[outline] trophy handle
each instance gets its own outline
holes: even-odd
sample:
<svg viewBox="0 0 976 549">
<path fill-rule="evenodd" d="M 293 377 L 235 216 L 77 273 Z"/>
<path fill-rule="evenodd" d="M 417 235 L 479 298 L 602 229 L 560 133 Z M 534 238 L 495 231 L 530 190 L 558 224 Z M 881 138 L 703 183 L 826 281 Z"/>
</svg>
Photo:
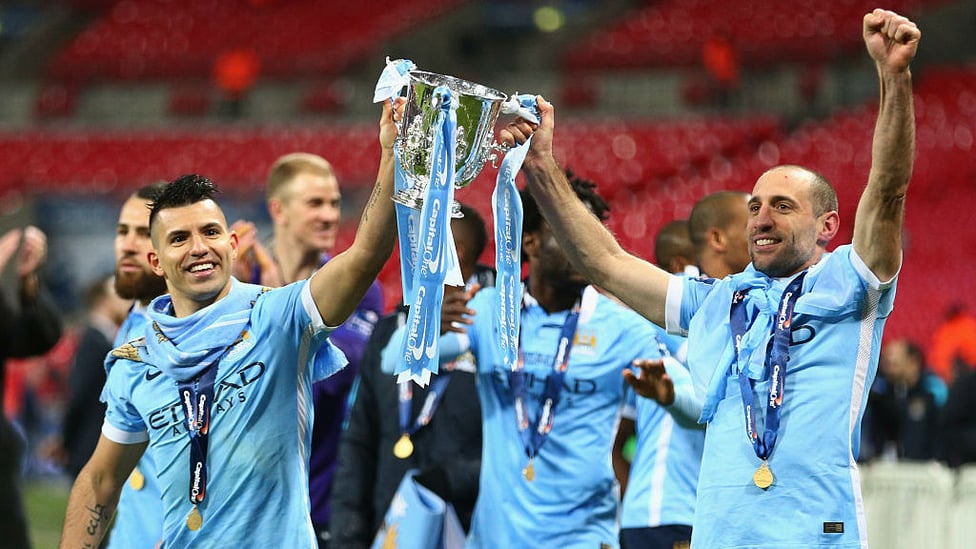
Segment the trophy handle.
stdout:
<svg viewBox="0 0 976 549">
<path fill-rule="evenodd" d="M 536 96 L 531 94 L 520 94 L 517 92 L 510 96 L 507 100 L 502 103 L 500 111 L 503 114 L 513 114 L 535 124 L 539 124 L 539 114 L 537 106 Z M 493 168 L 498 169 L 499 153 L 503 156 L 513 147 L 504 143 L 492 143 L 486 159 L 490 160 Z"/>
</svg>

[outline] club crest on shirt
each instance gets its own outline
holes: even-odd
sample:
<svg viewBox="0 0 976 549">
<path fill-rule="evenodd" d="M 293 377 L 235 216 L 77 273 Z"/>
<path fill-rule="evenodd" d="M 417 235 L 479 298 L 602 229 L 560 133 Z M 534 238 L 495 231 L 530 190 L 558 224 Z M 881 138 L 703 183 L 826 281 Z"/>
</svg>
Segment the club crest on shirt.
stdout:
<svg viewBox="0 0 976 549">
<path fill-rule="evenodd" d="M 229 357 L 234 357 L 242 354 L 254 346 L 248 330 L 244 330 L 236 342 L 232 346 L 227 355 Z"/>
<path fill-rule="evenodd" d="M 595 331 L 579 328 L 574 336 L 573 348 L 573 352 L 592 356 L 595 352 L 597 344 L 597 340 Z"/>
<path fill-rule="evenodd" d="M 134 340 L 136 341 L 126 343 L 116 348 L 111 351 L 111 356 L 137 362 L 143 362 L 139 351 L 139 347 L 135 346 L 142 340 Z"/>
<path fill-rule="evenodd" d="M 265 293 L 266 293 L 272 290 L 272 287 L 262 286 L 258 294 L 255 298 L 255 299 L 250 302 L 250 306 L 253 308 L 254 307 L 256 303 L 258 298 Z"/>
</svg>

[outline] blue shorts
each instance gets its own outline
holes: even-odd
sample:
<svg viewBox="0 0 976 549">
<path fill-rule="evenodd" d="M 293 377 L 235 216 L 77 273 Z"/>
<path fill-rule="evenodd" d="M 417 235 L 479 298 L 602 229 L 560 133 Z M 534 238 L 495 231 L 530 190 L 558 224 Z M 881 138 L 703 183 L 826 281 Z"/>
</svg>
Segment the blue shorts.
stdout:
<svg viewBox="0 0 976 549">
<path fill-rule="evenodd" d="M 689 549 L 692 531 L 692 527 L 687 525 L 665 525 L 657 527 L 633 528 L 625 528 L 620 530 L 620 537 L 621 549 Z"/>
</svg>

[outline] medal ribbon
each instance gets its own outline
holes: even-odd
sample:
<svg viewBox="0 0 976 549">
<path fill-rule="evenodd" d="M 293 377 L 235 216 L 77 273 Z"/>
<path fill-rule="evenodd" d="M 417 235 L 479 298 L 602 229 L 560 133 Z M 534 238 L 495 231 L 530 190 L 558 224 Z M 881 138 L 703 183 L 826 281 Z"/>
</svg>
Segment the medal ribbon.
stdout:
<svg viewBox="0 0 976 549">
<path fill-rule="evenodd" d="M 189 501 L 195 506 L 202 502 L 206 496 L 209 429 L 212 406 L 215 394 L 215 382 L 219 362 L 231 348 L 243 340 L 246 329 L 233 343 L 225 348 L 218 358 L 193 379 L 178 382 L 179 398 L 186 415 L 185 421 L 190 444 L 189 477 Z"/>
<path fill-rule="evenodd" d="M 416 286 L 408 315 L 407 328 L 403 351 L 404 361 L 398 365 L 394 373 L 398 375 L 398 383 L 412 379 L 423 387 L 428 383 L 431 374 L 438 371 L 438 355 L 437 346 L 440 335 L 440 320 L 447 267 L 448 245 L 453 245 L 448 228 L 453 200 L 455 175 L 455 140 L 457 125 L 456 113 L 457 105 L 453 100 L 453 94 L 447 86 L 438 86 L 432 95 L 440 99 L 431 154 L 431 177 L 420 215 L 422 240 L 418 243 L 413 275 Z"/>
<path fill-rule="evenodd" d="M 513 397 L 517 426 L 521 436 L 526 454 L 531 460 L 535 457 L 546 440 L 552 428 L 556 406 L 559 401 L 565 375 L 568 368 L 569 357 L 573 345 L 580 312 L 580 306 L 578 302 L 568 314 L 563 324 L 553 360 L 552 371 L 546 379 L 543 392 L 540 397 L 540 402 L 534 429 L 530 432 L 528 419 L 526 378 L 524 368 L 524 357 L 520 345 L 518 349 L 518 358 L 515 369 L 508 373 L 509 383 Z"/>
<path fill-rule="evenodd" d="M 531 138 L 524 143 L 510 150 L 506 154 L 496 179 L 496 185 L 492 197 L 492 204 L 496 250 L 496 285 L 499 304 L 495 320 L 499 336 L 497 344 L 506 369 L 515 370 L 518 360 L 518 348 L 520 321 L 521 275 L 521 241 L 523 221 L 523 207 L 515 179 L 527 153 Z"/>
<path fill-rule="evenodd" d="M 207 480 L 207 465 L 209 430 L 212 403 L 215 391 L 215 381 L 217 369 L 217 360 L 192 380 L 179 382 L 180 400 L 186 414 L 186 422 L 190 444 L 189 500 L 194 506 L 205 500 Z"/>
<path fill-rule="evenodd" d="M 410 421 L 413 387 L 408 383 L 402 383 L 398 385 L 398 395 L 399 423 L 401 435 L 411 436 L 429 423 L 445 392 L 452 372 L 448 370 L 437 375 L 432 382 L 422 407 L 411 426 Z"/>
<path fill-rule="evenodd" d="M 769 341 L 763 375 L 771 371 L 769 393 L 765 408 L 764 429 L 762 439 L 757 432 L 754 389 L 755 381 L 750 378 L 745 367 L 740 368 L 738 378 L 745 417 L 746 432 L 757 456 L 764 461 L 770 456 L 777 439 L 785 387 L 786 370 L 789 359 L 789 349 L 793 309 L 802 289 L 802 283 L 806 273 L 804 271 L 788 284 L 781 298 L 771 340 Z M 744 307 L 745 293 L 738 290 L 733 297 L 730 314 L 730 322 L 735 343 L 735 356 L 738 363 L 741 342 L 749 326 Z"/>
</svg>

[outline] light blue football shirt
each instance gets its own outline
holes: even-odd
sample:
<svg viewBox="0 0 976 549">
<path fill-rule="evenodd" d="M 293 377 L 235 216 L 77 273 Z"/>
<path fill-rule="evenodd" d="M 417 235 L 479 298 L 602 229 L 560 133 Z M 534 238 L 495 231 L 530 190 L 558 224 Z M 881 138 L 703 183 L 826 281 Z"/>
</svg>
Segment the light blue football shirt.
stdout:
<svg viewBox="0 0 976 549">
<path fill-rule="evenodd" d="M 555 407 L 554 425 L 534 461 L 535 479 L 530 483 L 521 474 L 528 461 L 517 426 L 507 371 L 496 351 L 497 336 L 492 321 L 497 300 L 495 288 L 484 288 L 468 303 L 477 313 L 467 333 L 479 367 L 478 389 L 483 413 L 483 455 L 480 486 L 468 546 L 478 548 L 521 547 L 618 547 L 616 485 L 609 456 L 627 389 L 621 374 L 635 359 L 659 356 L 652 328 L 644 319 L 603 296 L 590 287 L 584 291 L 579 322 L 559 403 Z M 521 314 L 521 339 L 528 390 L 528 413 L 534 425 L 545 378 L 550 374 L 559 336 L 568 311 L 548 314 L 527 294 Z"/>
<path fill-rule="evenodd" d="M 668 292 L 667 323 L 670 333 L 689 331 L 689 363 L 696 388 L 706 400 L 702 419 L 708 422 L 691 546 L 710 549 L 733 547 L 767 548 L 868 547 L 857 460 L 861 423 L 868 391 L 875 376 L 884 323 L 893 308 L 896 279 L 881 283 L 847 244 L 836 249 L 808 271 L 791 320 L 791 341 L 778 439 L 768 462 L 776 481 L 765 491 L 753 485 L 752 477 L 760 463 L 747 436 L 739 383 L 733 374 L 729 312 L 733 292 L 743 284 L 760 284 L 746 298 L 747 313 L 754 318 L 758 305 L 775 311 L 788 280 L 771 280 L 750 268 L 710 285 L 696 280 L 673 278 Z M 759 403 L 769 396 L 768 373 L 754 384 Z M 751 370 L 765 353 L 759 352 L 746 364 Z M 755 322 L 767 330 L 769 324 Z"/>
<path fill-rule="evenodd" d="M 652 400 L 637 396 L 635 425 L 637 442 L 626 491 L 621 506 L 621 529 L 657 527 L 665 525 L 692 525 L 696 500 L 696 489 L 705 435 L 704 428 L 695 424 L 698 413 L 691 417 L 672 414 L 671 407 L 664 407 Z M 676 396 L 686 395 L 695 399 L 691 377 L 685 365 L 669 356 L 665 358 L 665 368 L 674 385 Z M 666 334 L 660 334 L 663 342 Z"/>
<path fill-rule="evenodd" d="M 159 371 L 141 347 L 143 362 L 119 359 L 111 370 L 105 391 L 108 403 L 104 434 L 118 443 L 135 443 L 149 439 L 148 451 L 155 464 L 162 493 L 164 546 L 168 548 L 201 547 L 275 547 L 314 548 L 318 546 L 309 516 L 308 467 L 312 382 L 325 378 L 345 365 L 345 356 L 327 341 L 328 332 L 312 300 L 306 280 L 260 294 L 251 310 L 246 337 L 225 355 L 219 365 L 209 434 L 208 479 L 205 499 L 199 506 L 204 526 L 195 532 L 188 529 L 185 521 L 192 507 L 189 501 L 189 441 L 175 381 Z M 242 285 L 258 295 L 260 286 Z M 333 354 L 333 361 L 321 360 L 325 352 Z M 186 318 L 207 313 L 208 307 Z M 156 337 L 148 328 L 145 336 Z M 318 349 L 319 360 L 312 360 Z"/>
<path fill-rule="evenodd" d="M 156 470 L 147 451 L 138 463 L 137 468 L 142 477 L 143 483 L 138 490 L 131 477 L 125 484 L 121 493 L 107 547 L 109 549 L 154 549 L 162 538 L 162 514 L 161 492 L 156 479 Z M 136 302 L 117 334 L 113 347 L 117 347 L 132 339 L 141 337 L 149 320 L 145 307 Z"/>
</svg>

